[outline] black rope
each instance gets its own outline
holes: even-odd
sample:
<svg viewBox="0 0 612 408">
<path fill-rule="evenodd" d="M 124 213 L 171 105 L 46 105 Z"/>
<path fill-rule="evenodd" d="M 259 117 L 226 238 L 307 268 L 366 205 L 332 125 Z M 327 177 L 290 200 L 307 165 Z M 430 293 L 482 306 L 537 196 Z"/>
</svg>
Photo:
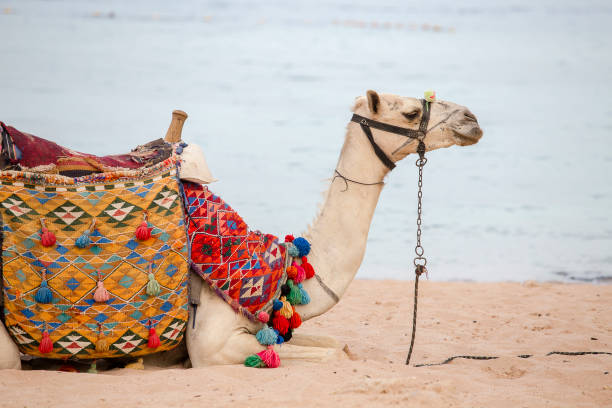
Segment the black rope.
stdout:
<svg viewBox="0 0 612 408">
<path fill-rule="evenodd" d="M 418 367 L 435 366 L 444 365 L 449 363 L 456 359 L 485 360 L 491 360 L 501 358 L 498 356 L 485 356 L 463 355 L 459 355 L 450 357 L 443 361 L 439 363 L 431 363 L 417 364 L 413 367 Z M 567 352 L 551 351 L 545 356 L 556 355 L 574 356 L 589 355 L 612 355 L 612 352 L 589 351 Z M 524 354 L 516 356 L 525 359 L 534 356 L 531 354 Z"/>
<path fill-rule="evenodd" d="M 342 179 L 345 183 L 345 189 L 340 192 L 344 192 L 348 190 L 348 182 L 351 182 L 357 184 L 366 186 L 377 185 L 382 185 L 385 183 L 383 182 L 365 183 L 361 182 L 348 178 L 343 175 L 336 169 L 335 172 L 334 178 L 332 179 L 332 183 L 338 177 Z"/>
</svg>

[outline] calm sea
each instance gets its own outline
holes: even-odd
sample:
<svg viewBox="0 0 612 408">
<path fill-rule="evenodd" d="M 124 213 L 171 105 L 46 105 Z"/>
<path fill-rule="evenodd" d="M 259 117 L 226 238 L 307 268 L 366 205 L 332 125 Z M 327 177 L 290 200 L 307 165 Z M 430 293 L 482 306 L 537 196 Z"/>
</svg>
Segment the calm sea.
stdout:
<svg viewBox="0 0 612 408">
<path fill-rule="evenodd" d="M 612 4 L 608 1 L 387 1 L 356 0 L 312 1 L 62 1 L 0 0 L 0 119 L 20 129 L 82 151 L 101 154 L 122 153 L 139 144 L 164 135 L 173 109 L 183 109 L 190 114 L 183 137 L 204 147 L 212 171 L 221 181 L 210 187 L 238 210 L 252 228 L 280 235 L 304 230 L 312 218 L 337 160 L 352 100 L 369 89 L 419 97 L 426 88 L 436 89 L 438 97 L 468 106 L 477 116 L 485 134 L 480 143 L 468 148 L 452 148 L 431 152 L 425 172 L 423 240 L 433 280 L 549 280 L 611 282 L 612 276 Z M 390 174 L 372 224 L 368 250 L 358 277 L 411 279 L 411 255 L 414 244 L 416 169 L 409 159 Z"/>
</svg>

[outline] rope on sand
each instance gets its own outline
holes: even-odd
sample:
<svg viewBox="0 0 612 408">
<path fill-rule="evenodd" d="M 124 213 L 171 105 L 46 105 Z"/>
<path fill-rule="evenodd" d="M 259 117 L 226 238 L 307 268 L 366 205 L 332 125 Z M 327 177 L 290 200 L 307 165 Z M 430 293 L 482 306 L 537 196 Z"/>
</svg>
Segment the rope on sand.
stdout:
<svg viewBox="0 0 612 408">
<path fill-rule="evenodd" d="M 479 360 L 487 360 L 498 359 L 500 356 L 479 356 L 461 355 L 450 357 L 442 362 L 438 363 L 417 364 L 413 367 L 437 366 L 447 364 L 451 362 L 455 359 L 459 359 L 460 358 L 464 359 Z M 546 354 L 546 356 L 555 355 L 575 356 L 590 355 L 612 355 L 612 352 L 592 351 L 565 352 L 557 351 L 553 351 Z M 534 355 L 526 354 L 518 355 L 517 357 L 526 359 L 531 357 Z"/>
</svg>

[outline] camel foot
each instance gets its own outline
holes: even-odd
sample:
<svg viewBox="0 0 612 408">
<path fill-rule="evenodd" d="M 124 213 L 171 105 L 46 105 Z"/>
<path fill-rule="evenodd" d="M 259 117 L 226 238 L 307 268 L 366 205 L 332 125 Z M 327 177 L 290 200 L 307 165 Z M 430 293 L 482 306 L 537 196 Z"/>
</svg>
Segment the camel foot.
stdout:
<svg viewBox="0 0 612 408">
<path fill-rule="evenodd" d="M 0 369 L 20 369 L 21 367 L 20 354 L 18 348 L 9 335 L 4 325 L 0 323 Z"/>
</svg>

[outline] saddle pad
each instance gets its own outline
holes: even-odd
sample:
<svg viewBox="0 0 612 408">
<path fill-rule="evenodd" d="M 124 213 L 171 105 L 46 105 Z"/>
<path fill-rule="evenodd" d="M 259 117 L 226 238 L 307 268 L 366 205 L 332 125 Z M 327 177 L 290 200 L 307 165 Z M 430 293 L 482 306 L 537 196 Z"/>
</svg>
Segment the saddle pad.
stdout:
<svg viewBox="0 0 612 408">
<path fill-rule="evenodd" d="M 192 183 L 183 183 L 187 212 L 188 231 L 190 240 L 190 257 L 195 271 L 225 300 L 237 311 L 255 321 L 258 311 L 270 309 L 274 299 L 279 297 L 280 289 L 286 278 L 286 249 L 274 235 L 251 231 L 243 220 L 230 206 L 204 186 Z"/>
<path fill-rule="evenodd" d="M 23 353 L 51 358 L 67 358 L 87 359 L 141 355 L 171 349 L 181 341 L 188 316 L 187 303 L 188 252 L 183 209 L 175 161 L 173 157 L 150 168 L 128 172 L 99 174 L 73 179 L 59 176 L 7 171 L 0 172 L 0 212 L 3 224 L 3 251 L 2 255 L 5 323 L 9 332 Z M 57 239 L 52 246 L 43 246 L 44 240 L 40 218 Z M 150 238 L 143 240 L 143 235 L 136 236 L 136 231 L 146 215 L 148 223 L 142 227 L 150 231 Z M 90 242 L 83 249 L 77 246 L 77 240 L 91 227 Z M 52 292 L 49 301 L 41 301 L 37 293 L 45 283 Z M 108 300 L 99 297 L 93 298 L 100 281 L 109 294 Z M 150 272 L 159 286 L 159 290 L 148 291 Z M 53 348 L 48 351 L 48 338 L 41 346 L 41 339 L 48 334 Z"/>
</svg>

